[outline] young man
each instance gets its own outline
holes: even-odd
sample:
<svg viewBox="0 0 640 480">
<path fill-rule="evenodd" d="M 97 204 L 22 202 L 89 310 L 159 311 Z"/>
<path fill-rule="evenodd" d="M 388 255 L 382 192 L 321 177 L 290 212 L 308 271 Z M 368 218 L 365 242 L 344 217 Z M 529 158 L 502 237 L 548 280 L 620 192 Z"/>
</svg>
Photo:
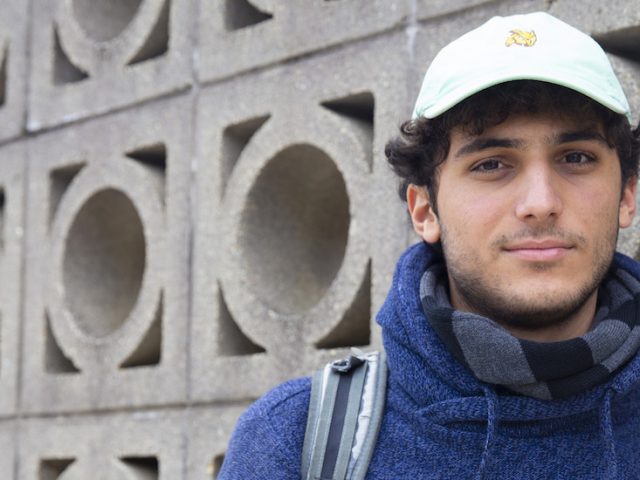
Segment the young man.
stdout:
<svg viewBox="0 0 640 480">
<path fill-rule="evenodd" d="M 429 67 L 412 120 L 402 125 L 400 137 L 387 144 L 387 157 L 400 179 L 414 228 L 424 241 L 408 250 L 399 261 L 388 299 L 379 314 L 389 370 L 384 416 L 366 479 L 518 478 L 625 479 L 640 478 L 640 264 L 615 252 L 618 228 L 628 227 L 634 217 L 640 129 L 630 129 L 628 103 L 603 51 L 588 36 L 544 13 L 493 19 L 444 48 Z M 309 378 L 285 383 L 258 401 L 240 420 L 230 444 L 220 479 L 300 479 L 301 454 L 310 395 Z"/>
</svg>

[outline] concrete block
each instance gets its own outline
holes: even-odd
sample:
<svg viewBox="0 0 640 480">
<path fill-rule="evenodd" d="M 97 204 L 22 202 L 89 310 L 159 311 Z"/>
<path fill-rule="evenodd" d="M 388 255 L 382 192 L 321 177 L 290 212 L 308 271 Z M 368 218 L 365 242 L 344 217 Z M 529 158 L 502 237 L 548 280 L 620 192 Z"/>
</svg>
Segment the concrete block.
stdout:
<svg viewBox="0 0 640 480">
<path fill-rule="evenodd" d="M 191 409 L 188 413 L 187 439 L 187 458 L 186 463 L 187 479 L 192 480 L 215 480 L 222 464 L 227 445 L 237 420 L 247 405 L 230 407 L 200 407 Z"/>
<path fill-rule="evenodd" d="M 23 359 L 22 409 L 51 412 L 172 403 L 186 399 L 185 359 L 188 310 L 189 218 L 189 171 L 192 98 L 183 96 L 37 137 L 29 145 L 29 173 L 26 291 L 24 352 L 30 352 Z"/>
<path fill-rule="evenodd" d="M 22 262 L 24 194 L 24 176 L 26 169 L 25 143 L 13 143 L 0 148 L 0 220 L 0 277 L 3 287 L 0 293 L 0 361 L 0 416 L 14 414 L 16 405 L 17 383 L 19 356 L 20 318 L 20 300 L 22 296 Z"/>
<path fill-rule="evenodd" d="M 18 478 L 25 480 L 62 479 L 69 480 L 178 480 L 183 479 L 184 418 L 181 412 L 147 411 L 141 412 L 108 414 L 104 416 L 60 417 L 48 419 L 29 419 L 22 422 L 19 433 L 20 439 Z"/>
<path fill-rule="evenodd" d="M 640 24 L 640 11 L 637 0 L 611 0 L 604 2 L 597 0 L 584 0 L 580 2 L 569 0 L 555 0 L 550 3 L 549 13 L 592 35 L 598 39 L 602 37 L 606 38 L 612 35 L 627 43 L 631 43 L 635 37 L 635 45 L 637 45 L 638 31 Z"/>
<path fill-rule="evenodd" d="M 24 128 L 27 63 L 27 31 L 28 17 L 27 13 L 29 2 L 18 0 L 7 0 L 2 2 L 2 13 L 0 17 L 0 142 L 19 136 Z"/>
<path fill-rule="evenodd" d="M 0 472 L 2 472 L 2 479 L 11 480 L 15 478 L 15 469 L 17 450 L 17 424 L 16 420 L 4 420 L 0 422 Z"/>
<path fill-rule="evenodd" d="M 407 243 L 406 214 L 396 192 L 396 183 L 383 155 L 384 144 L 395 133 L 406 108 L 406 77 L 405 36 L 400 33 L 350 45 L 300 62 L 220 84 L 203 90 L 197 106 L 197 192 L 194 264 L 191 394 L 194 399 L 221 399 L 254 397 L 286 378 L 310 373 L 329 359 L 345 353 L 345 346 L 356 344 L 370 349 L 379 345 L 379 332 L 373 318 L 387 293 L 395 262 Z"/>
<path fill-rule="evenodd" d="M 31 59 L 31 85 L 27 129 L 32 131 L 104 112 L 186 88 L 191 82 L 191 46 L 189 34 L 193 20 L 192 1 L 150 0 L 131 2 L 112 2 L 105 4 L 88 0 L 56 2 L 45 0 L 34 0 Z"/>
<path fill-rule="evenodd" d="M 285 0 L 223 0 L 215 2 L 208 0 L 199 0 L 199 44 L 196 61 L 199 79 L 204 82 L 227 77 L 236 73 L 271 64 L 290 58 L 297 57 L 309 52 L 340 44 L 385 30 L 403 26 L 412 9 L 410 0 L 351 0 L 347 2 L 340 2 L 321 0 L 309 0 L 302 2 L 292 2 Z"/>
<path fill-rule="evenodd" d="M 489 3 L 497 3 L 492 0 L 416 0 L 416 9 L 417 19 L 422 20 L 433 18 L 440 22 L 442 18 L 437 18 L 444 15 L 454 13 L 458 11 L 469 9 Z"/>
</svg>

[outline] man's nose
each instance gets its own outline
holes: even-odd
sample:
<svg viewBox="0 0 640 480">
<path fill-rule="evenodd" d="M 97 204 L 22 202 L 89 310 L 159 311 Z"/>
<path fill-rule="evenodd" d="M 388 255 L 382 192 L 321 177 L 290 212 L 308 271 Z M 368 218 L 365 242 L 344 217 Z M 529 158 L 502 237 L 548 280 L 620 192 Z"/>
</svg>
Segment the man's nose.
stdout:
<svg viewBox="0 0 640 480">
<path fill-rule="evenodd" d="M 516 216 L 521 220 L 527 222 L 542 222 L 556 218 L 562 213 L 563 205 L 559 189 L 558 180 L 555 176 L 552 168 L 548 165 L 536 165 L 528 168 L 523 172 L 519 185 L 518 197 L 516 207 Z"/>
</svg>

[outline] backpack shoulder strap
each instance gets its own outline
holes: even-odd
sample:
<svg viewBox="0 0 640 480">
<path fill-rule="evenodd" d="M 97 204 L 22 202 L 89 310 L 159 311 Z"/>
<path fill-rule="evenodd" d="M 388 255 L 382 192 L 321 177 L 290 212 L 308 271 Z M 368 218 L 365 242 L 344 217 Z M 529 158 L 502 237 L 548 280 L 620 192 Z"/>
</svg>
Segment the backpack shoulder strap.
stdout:
<svg viewBox="0 0 640 480">
<path fill-rule="evenodd" d="M 384 353 L 376 352 L 365 354 L 353 348 L 352 354 L 345 359 L 329 363 L 314 375 L 312 382 L 311 396 L 302 456 L 302 480 L 364 480 L 372 456 L 383 415 L 386 391 L 387 366 Z"/>
</svg>

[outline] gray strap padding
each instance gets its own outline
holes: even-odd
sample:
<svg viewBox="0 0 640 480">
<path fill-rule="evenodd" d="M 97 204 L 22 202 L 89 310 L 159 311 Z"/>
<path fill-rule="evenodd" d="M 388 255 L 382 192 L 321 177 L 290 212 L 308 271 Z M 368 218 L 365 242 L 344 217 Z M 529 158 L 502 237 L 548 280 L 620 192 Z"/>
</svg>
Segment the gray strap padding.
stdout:
<svg viewBox="0 0 640 480">
<path fill-rule="evenodd" d="M 366 354 L 355 350 L 351 358 L 354 362 L 348 359 L 330 364 L 314 375 L 302 456 L 302 480 L 364 480 L 375 446 L 384 409 L 387 371 L 384 354 L 376 352 Z M 348 399 L 345 394 L 348 388 Z"/>
<path fill-rule="evenodd" d="M 320 370 L 313 375 L 309 408 L 302 454 L 302 480 L 310 480 L 309 472 L 312 453 L 315 447 L 317 432 L 317 422 L 319 419 L 319 414 L 321 407 L 324 384 L 323 380 L 324 370 Z"/>
<path fill-rule="evenodd" d="M 316 373 L 313 378 L 310 406 L 303 448 L 303 469 L 304 474 L 303 479 L 308 480 L 315 480 L 320 479 L 332 417 L 332 413 L 338 386 L 339 376 L 331 371 L 331 366 L 327 365 L 322 371 Z M 305 462 L 307 466 L 304 470 Z"/>
<path fill-rule="evenodd" d="M 344 419 L 340 443 L 340 447 L 334 471 L 333 472 L 333 478 L 338 479 L 346 478 L 347 470 L 351 458 L 352 448 L 358 422 L 358 415 L 360 408 L 361 399 L 365 381 L 367 368 L 366 363 L 356 369 L 350 384 L 349 394 L 349 398 Z"/>
<path fill-rule="evenodd" d="M 386 398 L 386 389 L 388 370 L 384 352 L 375 352 L 375 370 L 370 362 L 370 372 L 371 378 L 366 380 L 365 394 L 367 388 L 372 388 L 370 416 L 366 425 L 363 425 L 364 433 L 364 440 L 360 452 L 356 455 L 352 455 L 352 464 L 346 478 L 353 480 L 364 480 L 375 448 L 383 417 Z"/>
</svg>

